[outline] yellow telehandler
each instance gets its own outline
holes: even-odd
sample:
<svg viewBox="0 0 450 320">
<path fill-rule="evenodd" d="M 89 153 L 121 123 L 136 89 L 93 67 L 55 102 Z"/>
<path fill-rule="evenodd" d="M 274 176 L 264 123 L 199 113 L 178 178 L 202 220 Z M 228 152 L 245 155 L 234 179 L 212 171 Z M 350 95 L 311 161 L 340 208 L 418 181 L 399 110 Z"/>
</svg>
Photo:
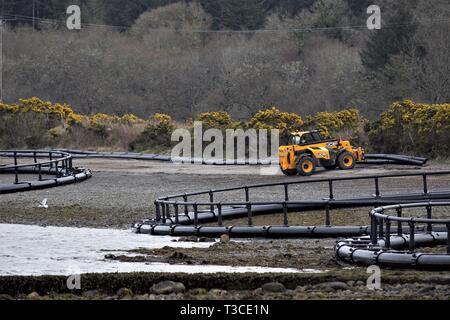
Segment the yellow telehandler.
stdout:
<svg viewBox="0 0 450 320">
<path fill-rule="evenodd" d="M 280 146 L 279 151 L 279 164 L 282 172 L 288 176 L 296 175 L 309 176 L 315 173 L 317 167 L 321 166 L 329 170 L 335 169 L 337 167 L 343 170 L 353 169 L 355 165 L 356 161 L 364 160 L 364 150 L 360 147 L 354 149 L 348 140 L 334 139 L 324 139 L 318 130 L 312 131 L 297 131 L 292 133 L 289 138 L 287 145 Z"/>
</svg>

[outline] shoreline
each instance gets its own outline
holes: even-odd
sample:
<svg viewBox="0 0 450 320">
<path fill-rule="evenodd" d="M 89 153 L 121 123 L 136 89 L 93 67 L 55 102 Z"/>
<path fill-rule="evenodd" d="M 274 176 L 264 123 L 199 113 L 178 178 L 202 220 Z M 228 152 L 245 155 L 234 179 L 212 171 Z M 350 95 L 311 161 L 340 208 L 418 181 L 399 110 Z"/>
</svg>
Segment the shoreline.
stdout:
<svg viewBox="0 0 450 320">
<path fill-rule="evenodd" d="M 386 271 L 383 276 L 381 290 L 371 290 L 366 287 L 367 272 L 342 271 L 338 273 L 331 272 L 320 274 L 229 274 L 217 273 L 213 274 L 155 273 L 97 274 L 81 274 L 81 290 L 67 290 L 67 276 L 42 276 L 36 277 L 0 276 L 0 297 L 15 299 L 49 299 L 112 300 L 116 299 L 159 300 L 173 299 L 178 300 L 188 299 L 192 300 L 213 299 L 248 299 L 252 300 L 269 299 L 417 299 L 448 299 L 450 289 L 448 285 L 449 274 L 438 272 L 426 275 L 421 274 L 402 276 L 400 270 L 394 271 Z M 174 292 L 163 294 L 152 293 L 152 286 L 159 282 L 167 280 L 183 284 L 185 288 L 182 292 Z M 281 290 L 271 290 L 268 284 L 278 283 L 285 287 Z"/>
</svg>

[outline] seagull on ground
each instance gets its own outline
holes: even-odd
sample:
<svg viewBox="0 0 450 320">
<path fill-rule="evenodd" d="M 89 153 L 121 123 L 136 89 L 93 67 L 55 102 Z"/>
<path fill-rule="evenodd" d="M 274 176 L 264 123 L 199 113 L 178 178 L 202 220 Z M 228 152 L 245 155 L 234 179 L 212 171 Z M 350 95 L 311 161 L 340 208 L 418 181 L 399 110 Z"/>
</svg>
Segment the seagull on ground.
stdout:
<svg viewBox="0 0 450 320">
<path fill-rule="evenodd" d="M 47 198 L 43 199 L 43 201 L 39 204 L 38 208 L 43 208 L 47 209 L 48 207 L 47 202 Z"/>
</svg>

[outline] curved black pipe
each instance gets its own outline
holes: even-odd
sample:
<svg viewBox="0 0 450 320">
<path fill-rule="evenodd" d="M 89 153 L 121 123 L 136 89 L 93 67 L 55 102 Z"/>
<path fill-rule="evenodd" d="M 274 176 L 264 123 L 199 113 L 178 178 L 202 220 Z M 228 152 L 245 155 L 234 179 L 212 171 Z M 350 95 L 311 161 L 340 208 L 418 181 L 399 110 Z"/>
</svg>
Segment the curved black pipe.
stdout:
<svg viewBox="0 0 450 320">
<path fill-rule="evenodd" d="M 398 235 L 392 236 L 392 225 L 378 223 L 370 226 L 332 226 L 329 222 L 323 226 L 288 226 L 287 212 L 300 212 L 308 210 L 324 210 L 330 222 L 331 209 L 376 206 L 384 205 L 384 210 L 414 207 L 450 206 L 450 191 L 429 192 L 427 185 L 427 176 L 450 175 L 448 171 L 442 172 L 431 172 L 385 175 L 376 176 L 303 181 L 300 182 L 306 185 L 318 182 L 329 182 L 330 192 L 334 182 L 344 180 L 374 180 L 377 194 L 367 197 L 340 199 L 331 198 L 319 200 L 285 201 L 250 201 L 248 191 L 254 188 L 270 186 L 275 187 L 281 185 L 288 186 L 287 182 L 264 185 L 257 185 L 206 191 L 202 191 L 158 198 L 155 202 L 157 215 L 157 219 L 149 219 L 133 225 L 134 232 L 156 235 L 187 236 L 216 237 L 226 234 L 231 237 L 250 238 L 258 237 L 271 238 L 292 238 L 359 237 L 339 242 L 336 247 L 336 255 L 344 261 L 368 265 L 377 264 L 381 266 L 400 267 L 435 268 L 449 269 L 448 254 L 418 254 L 414 252 L 398 252 L 406 248 L 436 245 L 446 243 L 450 219 L 431 219 L 431 211 L 427 209 L 428 218 L 424 219 L 385 216 L 379 208 L 371 210 L 371 215 L 378 219 L 384 219 L 400 223 L 413 223 L 400 232 L 397 228 Z M 424 192 L 396 194 L 380 193 L 378 180 L 382 178 L 405 178 L 408 177 L 422 177 Z M 277 226 L 251 226 L 252 216 L 268 214 L 284 213 L 285 225 Z M 245 190 L 247 202 L 214 202 L 214 194 L 236 191 Z M 249 226 L 229 226 L 225 227 L 221 224 L 223 220 L 248 217 Z M 210 201 L 188 201 L 189 197 L 209 194 Z M 193 207 L 195 211 L 179 212 L 182 208 Z M 204 226 L 210 222 L 218 222 L 219 226 Z M 176 215 L 168 214 L 172 205 L 175 209 Z M 209 207 L 211 210 L 198 210 L 198 206 Z M 431 229 L 431 224 L 439 224 Z M 426 225 L 416 225 L 421 223 Z"/>
<path fill-rule="evenodd" d="M 81 172 L 75 173 L 75 172 L 70 175 L 61 177 L 52 178 L 41 180 L 34 180 L 25 182 L 21 182 L 18 184 L 8 184 L 0 185 L 0 194 L 4 194 L 21 192 L 56 187 L 71 184 L 84 181 L 92 177 L 92 172 L 88 169 L 82 169 Z M 37 173 L 33 170 L 27 171 L 25 170 L 21 170 L 22 173 Z"/>
<path fill-rule="evenodd" d="M 372 230 L 369 238 L 357 238 L 340 241 L 336 244 L 336 256 L 340 259 L 347 262 L 366 265 L 376 264 L 381 266 L 398 267 L 404 267 L 450 269 L 450 218 L 432 218 L 432 207 L 450 207 L 450 202 L 435 202 L 429 201 L 420 203 L 400 204 L 380 207 L 373 209 L 370 213 Z M 390 224 L 397 223 L 400 228 L 400 223 L 407 223 L 411 229 L 418 223 L 426 224 L 426 228 L 422 233 L 413 232 L 408 235 L 402 234 L 402 230 L 398 229 L 396 233 L 392 236 Z M 425 254 L 415 251 L 416 247 L 435 246 L 441 244 L 447 244 L 447 254 L 437 253 L 429 253 Z M 412 208 L 427 208 L 427 218 L 413 217 L 405 217 L 402 213 L 404 209 L 409 209 Z M 382 231 L 376 229 L 380 226 L 389 223 L 389 228 L 383 227 Z M 395 211 L 397 215 L 388 215 L 386 211 Z M 444 230 L 437 231 L 435 225 L 444 227 Z M 408 250 L 407 252 L 398 250 Z"/>
<path fill-rule="evenodd" d="M 384 250 L 383 248 L 370 248 L 369 245 L 360 247 L 353 245 L 352 240 L 339 242 L 336 246 L 336 254 L 339 259 L 351 263 L 365 265 L 378 265 L 382 267 L 401 268 L 405 268 L 409 267 L 446 270 L 450 269 L 450 254 L 436 253 L 422 253 L 403 251 Z M 434 246 L 438 244 L 446 244 L 448 235 L 442 232 L 440 238 L 435 238 L 427 234 L 416 234 L 415 239 L 420 246 Z M 402 241 L 397 241 L 397 246 L 401 249 L 407 248 L 410 239 L 407 237 Z"/>
<path fill-rule="evenodd" d="M 14 183 L 4 184 L 0 184 L 0 194 L 21 192 L 54 187 L 80 182 L 88 179 L 92 176 L 92 172 L 88 169 L 73 167 L 72 157 L 69 153 L 61 151 L 25 150 L 12 150 L 8 151 L 0 151 L 0 156 L 5 157 L 14 158 L 14 164 L 0 165 L 0 174 L 14 174 Z M 18 177 L 22 174 L 27 174 L 38 175 L 37 180 L 29 180 L 21 181 Z M 34 163 L 18 164 L 18 158 L 34 158 Z M 38 160 L 46 157 L 46 160 L 38 161 Z M 43 176 L 54 176 L 49 178 Z"/>
<path fill-rule="evenodd" d="M 173 160 L 169 155 L 150 154 L 131 152 L 104 152 L 88 151 L 68 149 L 58 149 L 55 151 L 60 151 L 70 153 L 75 158 L 100 158 L 121 159 L 144 160 L 167 161 L 165 162 L 175 161 L 187 163 L 201 163 L 205 165 L 264 165 L 268 164 L 266 160 L 251 161 L 247 160 L 243 163 L 224 161 L 219 163 L 215 162 L 204 161 L 203 159 L 183 158 L 179 157 Z M 363 164 L 375 164 L 379 165 L 384 164 L 414 165 L 423 166 L 429 160 L 426 158 L 402 155 L 386 154 L 365 154 L 365 160 L 357 162 Z"/>
</svg>

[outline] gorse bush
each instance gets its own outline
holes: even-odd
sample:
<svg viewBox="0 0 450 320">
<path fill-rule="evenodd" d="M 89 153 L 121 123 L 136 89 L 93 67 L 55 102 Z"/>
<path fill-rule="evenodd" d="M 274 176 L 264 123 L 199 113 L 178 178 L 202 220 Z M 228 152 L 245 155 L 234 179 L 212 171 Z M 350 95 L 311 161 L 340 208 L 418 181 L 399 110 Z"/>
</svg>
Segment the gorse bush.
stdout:
<svg viewBox="0 0 450 320">
<path fill-rule="evenodd" d="M 116 143 L 118 148 L 123 148 L 122 139 L 135 139 L 136 131 L 143 131 L 139 128 L 145 121 L 132 114 L 126 114 L 121 117 L 116 115 L 98 114 L 87 116 L 75 113 L 69 104 L 50 103 L 34 97 L 27 99 L 20 99 L 17 104 L 0 104 L 0 145 L 10 148 L 28 147 L 32 148 L 39 147 L 72 146 L 86 148 L 95 148 L 105 146 L 114 146 Z"/>
<path fill-rule="evenodd" d="M 357 109 L 346 109 L 334 112 L 321 112 L 306 117 L 305 122 L 300 115 L 281 111 L 275 107 L 258 111 L 247 121 L 235 121 L 228 112 L 221 111 L 200 113 L 195 120 L 202 121 L 204 130 L 215 128 L 220 130 L 241 128 L 246 129 L 280 129 L 281 144 L 286 143 L 285 139 L 291 131 L 318 129 L 327 138 L 335 138 L 350 139 L 353 144 L 364 146 L 368 152 L 399 153 L 437 157 L 448 157 L 450 153 L 450 104 L 421 104 L 408 100 L 393 103 L 380 115 L 377 121 L 369 123 Z M 0 103 L 0 148 L 30 148 L 61 147 L 87 149 L 101 149 L 166 152 L 170 149 L 172 132 L 177 128 L 193 129 L 192 121 L 176 122 L 167 114 L 158 113 L 145 120 L 132 114 L 114 115 L 100 113 L 88 116 L 75 113 L 70 105 L 42 101 L 38 98 L 22 99 L 16 104 Z"/>
<path fill-rule="evenodd" d="M 249 121 L 245 123 L 245 128 L 264 129 L 270 130 L 272 129 L 276 129 L 280 130 L 280 136 L 284 137 L 288 136 L 291 131 L 300 130 L 304 123 L 300 115 L 293 113 L 283 112 L 275 107 L 271 107 L 273 108 L 258 111 Z"/>
<path fill-rule="evenodd" d="M 396 153 L 401 152 L 406 153 L 419 154 L 437 157 L 449 156 L 450 152 L 450 104 L 417 104 L 409 99 L 402 102 L 395 102 L 385 111 L 381 115 L 379 120 L 372 124 L 369 129 L 369 141 L 371 146 L 377 151 L 389 153 Z"/>
<path fill-rule="evenodd" d="M 106 139 L 108 135 L 108 131 L 111 130 L 111 127 L 114 122 L 115 118 L 114 116 L 110 116 L 106 114 L 103 114 L 99 113 L 101 114 L 96 114 L 89 118 L 89 126 L 88 128 L 92 130 L 96 133 L 101 137 Z"/>
<path fill-rule="evenodd" d="M 156 134 L 163 135 L 167 134 L 171 134 L 174 128 L 173 120 L 172 120 L 171 116 L 170 116 L 166 114 L 156 113 L 150 120 L 150 125 L 146 128 L 153 128 Z"/>
<path fill-rule="evenodd" d="M 49 121 L 45 116 L 28 113 L 24 113 L 19 115 L 10 113 L 5 114 L 1 111 L 0 122 L 0 146 L 3 148 L 37 148 L 45 146 L 52 146 L 51 140 L 52 138 L 49 132 Z M 52 124 L 56 126 L 56 123 Z"/>
<path fill-rule="evenodd" d="M 29 99 L 22 99 L 16 104 L 0 104 L 0 115 L 2 120 L 0 123 L 0 141 L 1 145 L 11 148 L 29 147 L 34 148 L 42 146 L 53 146 L 59 131 L 63 131 L 65 127 L 69 126 L 77 121 L 78 119 L 73 111 L 68 105 L 56 104 L 45 102 L 37 98 L 31 98 Z"/>
<path fill-rule="evenodd" d="M 201 121 L 204 130 L 212 128 L 223 130 L 228 129 L 233 129 L 239 127 L 239 122 L 233 120 L 228 112 L 220 111 L 213 112 L 208 112 L 202 113 L 197 117 L 197 121 Z"/>
<path fill-rule="evenodd" d="M 157 113 L 150 118 L 149 122 L 142 133 L 133 141 L 130 143 L 129 148 L 133 151 L 140 151 L 147 150 L 154 147 L 171 147 L 171 135 L 174 129 L 174 124 L 172 118 L 166 114 Z"/>
<path fill-rule="evenodd" d="M 87 127 L 97 133 L 101 137 L 105 139 L 109 137 L 109 132 L 113 131 L 116 127 L 125 126 L 131 126 L 139 124 L 144 124 L 145 121 L 132 114 L 126 114 L 121 117 L 116 115 L 111 115 L 100 113 L 91 116 L 87 118 L 88 125 Z"/>
<path fill-rule="evenodd" d="M 135 124 L 141 124 L 145 123 L 145 120 L 142 119 L 133 114 L 127 113 L 120 118 L 120 122 L 124 124 L 134 125 Z"/>
<path fill-rule="evenodd" d="M 340 111 L 330 112 L 320 112 L 315 115 L 306 117 L 305 126 L 309 129 L 318 129 L 325 138 L 342 138 L 349 139 L 358 144 L 364 142 L 364 128 L 368 121 L 360 114 L 359 110 L 352 108 L 354 109 L 345 109 Z"/>
<path fill-rule="evenodd" d="M 91 125 L 102 124 L 109 124 L 118 123 L 129 124 L 144 123 L 144 120 L 132 114 L 126 114 L 121 117 L 116 115 L 112 115 L 100 113 L 89 116 L 82 115 L 75 113 L 70 105 L 57 103 L 53 104 L 50 102 L 46 102 L 36 97 L 34 97 L 27 99 L 20 99 L 18 104 L 8 104 L 0 103 L 0 114 L 22 114 L 29 113 L 37 115 L 45 115 L 49 121 L 54 120 L 62 121 L 65 125 L 71 125 L 75 124 L 84 125 L 88 123 Z"/>
<path fill-rule="evenodd" d="M 60 103 L 53 104 L 50 102 L 45 102 L 38 98 L 34 97 L 29 99 L 20 99 L 18 104 L 0 104 L 0 113 L 20 114 L 31 113 L 38 115 L 45 115 L 49 121 L 56 120 L 68 125 L 82 122 L 84 117 L 80 115 L 76 114 L 70 106 L 66 104 L 58 104 Z"/>
<path fill-rule="evenodd" d="M 361 117 L 358 110 L 354 109 L 346 109 L 341 111 L 333 112 L 320 112 L 313 116 L 308 116 L 306 120 L 306 125 L 312 127 L 317 128 L 321 133 L 325 137 L 330 138 L 342 130 L 349 129 L 353 129 L 359 126 L 361 121 Z"/>
</svg>

